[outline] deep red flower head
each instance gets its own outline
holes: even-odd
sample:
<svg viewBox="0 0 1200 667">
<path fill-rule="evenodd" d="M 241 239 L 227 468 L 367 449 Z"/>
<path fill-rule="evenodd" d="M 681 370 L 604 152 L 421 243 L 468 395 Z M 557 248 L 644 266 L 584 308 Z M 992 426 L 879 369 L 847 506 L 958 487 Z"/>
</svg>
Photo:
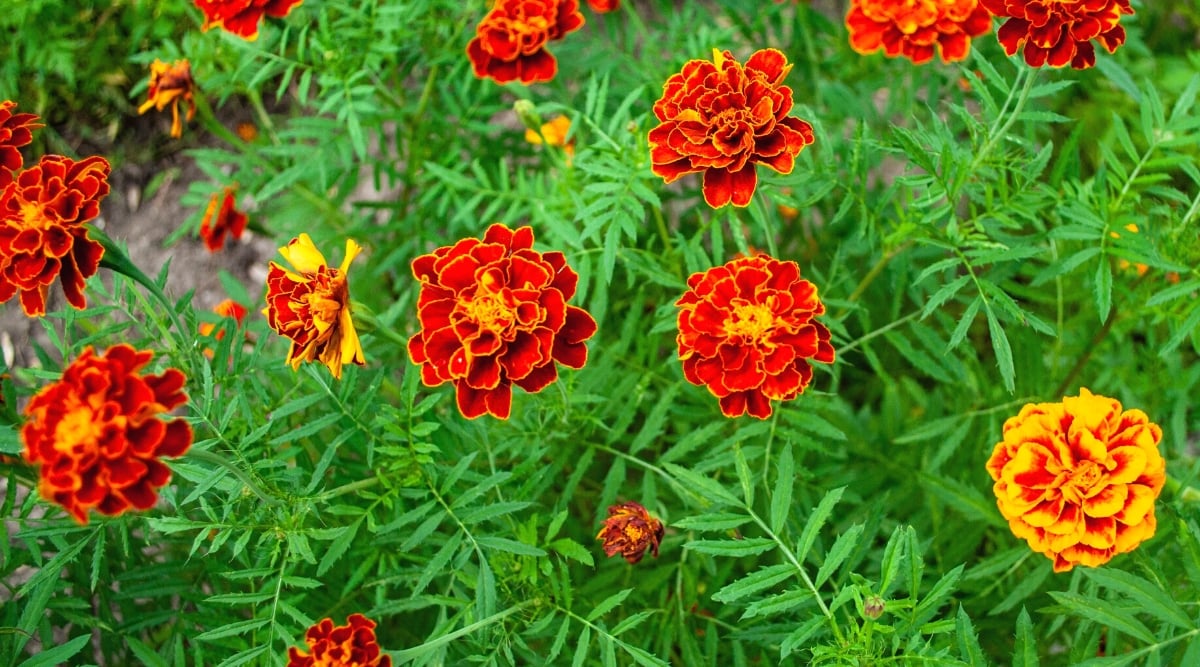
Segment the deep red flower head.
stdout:
<svg viewBox="0 0 1200 667">
<path fill-rule="evenodd" d="M 307 630 L 304 637 L 309 651 L 293 647 L 289 648 L 287 667 L 392 667 L 391 657 L 383 654 L 375 636 L 376 623 L 361 614 L 355 613 L 348 616 L 346 625 L 334 626 L 331 618 L 325 618 Z"/>
<path fill-rule="evenodd" d="M 63 290 L 70 304 L 79 310 L 87 306 L 82 290 L 86 279 L 97 272 L 104 250 L 99 243 L 87 238 L 85 225 L 99 214 L 101 200 L 108 194 L 110 165 L 103 157 L 95 156 L 76 162 L 63 156 L 44 155 L 38 164 L 21 172 L 0 193 L 0 304 L 19 292 L 24 313 L 31 317 L 44 315 L 49 285 L 61 274 Z"/>
<path fill-rule="evenodd" d="M 604 519 L 604 525 L 596 538 L 603 541 L 602 545 L 608 557 L 620 554 L 631 564 L 640 562 L 648 548 L 656 559 L 659 554 L 659 547 L 664 534 L 664 527 L 661 521 L 650 515 L 644 506 L 634 501 L 628 501 L 607 507 L 608 518 Z"/>
<path fill-rule="evenodd" d="M 223 247 L 227 233 L 235 239 L 240 239 L 247 224 L 247 218 L 246 214 L 236 209 L 236 189 L 232 187 L 224 187 L 221 192 L 212 195 L 201 224 L 200 235 L 209 251 L 214 252 L 220 251 Z"/>
<path fill-rule="evenodd" d="M 179 60 L 169 65 L 157 59 L 151 65 L 146 101 L 137 109 L 140 115 L 153 108 L 160 112 L 170 105 L 172 112 L 171 137 L 176 138 L 182 137 L 182 123 L 179 116 L 179 105 L 182 100 L 187 106 L 186 120 L 190 122 L 194 117 L 196 110 L 196 104 L 194 100 L 195 83 L 192 77 L 189 61 L 185 59 Z"/>
<path fill-rule="evenodd" d="M 417 306 L 420 331 L 409 340 L 408 349 L 413 362 L 420 365 L 425 386 L 454 382 L 458 406 L 463 416 L 474 419 L 486 413 L 505 420 L 510 416 L 512 384 L 534 394 L 558 379 L 555 362 L 576 369 L 583 368 L 587 358 L 586 342 L 598 328 L 593 318 L 584 310 L 566 303 L 575 295 L 578 276 L 567 264 L 562 252 L 541 253 L 533 250 L 534 234 L 529 226 L 512 230 L 502 224 L 492 224 L 481 239 L 469 238 L 414 259 L 411 269 L 421 285 Z"/>
<path fill-rule="evenodd" d="M 154 357 L 152 351 L 140 351 L 124 343 L 109 348 L 103 356 L 96 356 L 89 345 L 64 371 L 60 380 L 42 389 L 25 408 L 28 419 L 22 430 L 25 458 L 32 464 L 41 464 L 39 490 L 42 497 L 62 506 L 82 524 L 87 523 L 89 509 L 112 517 L 129 509 L 146 510 L 156 504 L 157 490 L 168 483 L 171 472 L 159 458 L 182 456 L 192 444 L 192 428 L 182 419 L 163 420 L 159 415 L 186 403 L 184 373 L 171 367 L 160 375 L 144 375 L 138 372 Z"/>
<path fill-rule="evenodd" d="M 604 13 L 618 9 L 620 5 L 620 0 L 587 0 L 589 7 L 594 11 L 598 13 Z"/>
<path fill-rule="evenodd" d="M 719 399 L 722 413 L 731 418 L 747 413 L 763 420 L 772 413 L 771 400 L 791 400 L 803 392 L 813 378 L 809 360 L 832 364 L 835 356 L 828 329 L 814 319 L 825 311 L 814 284 L 800 278 L 800 267 L 793 261 L 781 261 L 762 254 L 753 257 L 739 258 L 689 277 L 689 290 L 675 303 L 679 307 L 677 343 L 685 377 L 694 384 L 705 386 Z"/>
<path fill-rule="evenodd" d="M 992 29 L 992 15 L 976 0 L 852 0 L 846 19 L 852 49 L 863 54 L 870 54 L 882 48 L 888 57 L 907 57 L 916 64 L 927 63 L 937 54 L 946 63 L 965 59 L 970 49 L 971 38 L 985 34 Z"/>
<path fill-rule="evenodd" d="M 43 127 L 37 115 L 29 113 L 13 113 L 13 109 L 18 105 L 14 102 L 6 100 L 0 103 L 0 172 L 6 170 L 14 173 L 23 167 L 23 160 L 19 148 L 32 142 L 32 130 Z M 9 180 L 9 175 L 0 173 L 0 187 L 4 186 Z"/>
<path fill-rule="evenodd" d="M 754 164 L 762 164 L 784 175 L 792 171 L 796 155 L 814 140 L 812 128 L 806 121 L 787 116 L 793 105 L 792 89 L 781 83 L 791 68 L 782 52 L 774 49 L 759 50 L 742 66 L 727 52 L 714 50 L 714 62 L 693 59 L 685 64 L 681 73 L 672 75 L 664 85 L 663 95 L 653 107 L 660 124 L 649 132 L 652 171 L 669 183 L 688 173 L 703 172 L 703 191 L 705 200 L 713 209 L 731 203 L 740 207 L 748 206 L 758 181 Z"/>
<path fill-rule="evenodd" d="M 1126 34 L 1119 22 L 1122 14 L 1134 14 L 1129 0 L 980 0 L 981 4 L 997 17 L 1008 19 L 998 31 L 997 38 L 1009 56 L 1014 55 L 1024 44 L 1024 59 L 1029 66 L 1038 67 L 1045 65 L 1083 69 L 1094 66 L 1096 57 L 1092 39 L 1097 41 L 1111 54 L 1125 42 Z"/>
<path fill-rule="evenodd" d="M 302 0 L 192 0 L 205 16 L 205 21 L 202 27 L 204 31 L 218 27 L 252 42 L 257 38 L 260 21 L 264 14 L 273 17 L 282 18 L 288 15 L 292 9 L 301 4 Z"/>
<path fill-rule="evenodd" d="M 478 25 L 475 37 L 468 43 L 467 52 L 478 78 L 491 78 L 500 84 L 518 80 L 524 84 L 552 80 L 557 70 L 556 59 L 545 48 L 548 42 L 561 39 L 567 34 L 580 28 L 584 23 L 584 17 L 579 11 L 578 0 L 496 0 L 494 6 Z"/>
</svg>

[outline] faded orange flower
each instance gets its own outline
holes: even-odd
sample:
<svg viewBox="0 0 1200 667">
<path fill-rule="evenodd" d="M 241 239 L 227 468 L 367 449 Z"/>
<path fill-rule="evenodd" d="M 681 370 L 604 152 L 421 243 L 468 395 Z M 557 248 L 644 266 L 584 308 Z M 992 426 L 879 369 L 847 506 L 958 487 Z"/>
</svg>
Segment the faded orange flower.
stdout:
<svg viewBox="0 0 1200 667">
<path fill-rule="evenodd" d="M 540 126 L 540 132 L 532 129 L 526 129 L 525 140 L 531 144 L 540 145 L 544 143 L 553 146 L 561 147 L 569 160 L 574 154 L 574 140 L 566 141 L 572 124 L 567 116 L 558 116 Z"/>
<path fill-rule="evenodd" d="M 6 171 L 11 172 L 19 171 L 23 165 L 23 161 L 19 148 L 32 142 L 32 130 L 45 126 L 39 122 L 39 117 L 31 113 L 13 113 L 13 109 L 17 106 L 16 102 L 7 100 L 0 103 L 0 187 L 4 187 L 11 178 L 11 174 L 2 173 Z"/>
<path fill-rule="evenodd" d="M 604 526 L 595 539 L 602 540 L 604 549 L 608 557 L 620 554 L 631 564 L 639 562 L 649 548 L 654 558 L 658 557 L 660 544 L 664 534 L 664 527 L 661 521 L 650 515 L 644 506 L 634 500 L 610 506 L 607 510 L 608 516 L 604 521 Z"/>
<path fill-rule="evenodd" d="M 1026 404 L 1018 415 L 1005 421 L 1002 441 L 996 444 L 987 465 L 999 509 L 1016 537 L 1026 540 L 1032 549 L 1052 559 L 1054 572 L 1066 572 L 1076 565 L 1098 567 L 1118 554 L 1131 551 L 1156 532 L 1154 506 L 1165 482 L 1165 463 L 1157 448 L 1163 432 L 1139 409 L 1124 410 L 1120 402 L 1081 388 L 1079 397 L 1064 397 L 1061 403 Z"/>
<path fill-rule="evenodd" d="M 325 618 L 308 629 L 305 634 L 305 641 L 308 651 L 295 647 L 289 648 L 287 667 L 392 667 L 391 658 L 383 653 L 377 642 L 374 630 L 376 623 L 361 614 L 355 613 L 348 616 L 346 625 L 334 626 L 331 618 Z"/>
<path fill-rule="evenodd" d="M 300 5 L 303 0 L 193 0 L 198 9 L 204 14 L 205 20 L 201 30 L 207 31 L 217 26 L 249 41 L 257 40 L 260 22 L 264 15 L 279 18 L 286 17 L 295 7 Z"/>
<path fill-rule="evenodd" d="M 905 57 L 917 64 L 929 62 L 936 54 L 946 63 L 965 59 L 969 51 L 972 38 L 991 32 L 993 15 L 976 0 L 852 0 L 845 21 L 850 34 L 850 45 L 860 54 L 870 54 L 882 48 L 887 57 Z"/>
<path fill-rule="evenodd" d="M 331 268 L 307 234 L 302 234 L 278 251 L 292 267 L 290 270 L 270 261 L 267 282 L 267 308 L 262 311 L 272 329 L 293 341 L 286 361 L 295 371 L 301 363 L 317 360 L 326 365 L 335 378 L 341 378 L 343 364 L 365 365 L 364 354 L 352 320 L 348 285 L 346 275 L 350 264 L 362 249 L 352 240 L 347 239 L 344 260 L 339 268 Z"/>
<path fill-rule="evenodd" d="M 176 138 L 182 137 L 182 125 L 179 114 L 179 104 L 181 100 L 188 106 L 186 120 L 190 122 L 194 117 L 197 108 L 194 99 L 195 85 L 191 74 L 190 63 L 185 59 L 176 61 L 170 66 L 157 58 L 150 66 L 150 78 L 146 101 L 137 109 L 140 115 L 153 108 L 160 112 L 170 105 L 172 112 L 171 137 Z"/>
<path fill-rule="evenodd" d="M 78 162 L 59 155 L 45 155 L 36 165 L 21 172 L 0 191 L 0 304 L 19 294 L 24 313 L 31 317 L 45 315 L 48 288 L 60 275 L 64 293 L 69 303 L 78 310 L 87 307 L 83 291 L 86 280 L 97 272 L 104 250 L 99 243 L 88 238 L 85 225 L 99 215 L 101 201 L 109 192 L 108 176 L 112 168 L 103 157 L 93 156 Z"/>
<path fill-rule="evenodd" d="M 247 225 L 247 218 L 246 214 L 236 209 L 236 187 L 224 187 L 221 191 L 212 195 L 201 224 L 200 235 L 209 251 L 214 252 L 220 251 L 223 247 L 227 233 L 235 239 L 240 239 Z"/>
<path fill-rule="evenodd" d="M 998 18 L 1007 19 L 997 32 L 998 40 L 1008 55 L 1013 55 L 1024 46 L 1024 61 L 1033 68 L 1048 65 L 1058 67 L 1070 66 L 1075 69 L 1085 69 L 1095 65 L 1094 39 L 1111 54 L 1125 42 L 1126 34 L 1120 23 L 1120 16 L 1134 13 L 1129 0 L 980 0 L 981 4 Z"/>
<path fill-rule="evenodd" d="M 126 344 L 118 344 L 98 357 L 89 345 L 64 371 L 60 380 L 42 389 L 25 408 L 28 419 L 21 432 L 25 459 L 40 467 L 39 491 L 42 497 L 65 508 L 80 524 L 87 524 L 90 509 L 112 517 L 129 509 L 146 510 L 156 504 L 157 490 L 167 484 L 172 473 L 159 458 L 183 456 L 192 443 L 192 430 L 184 419 L 162 419 L 160 415 L 186 403 L 184 373 L 171 367 L 160 375 L 144 375 L 139 372 L 153 357 L 152 351 L 140 351 Z"/>
</svg>

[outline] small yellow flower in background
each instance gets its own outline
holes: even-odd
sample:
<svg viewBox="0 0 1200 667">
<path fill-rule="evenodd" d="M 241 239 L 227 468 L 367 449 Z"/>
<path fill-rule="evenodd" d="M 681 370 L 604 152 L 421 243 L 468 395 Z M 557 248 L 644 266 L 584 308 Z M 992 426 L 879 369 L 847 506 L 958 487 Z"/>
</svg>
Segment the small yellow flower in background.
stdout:
<svg viewBox="0 0 1200 667">
<path fill-rule="evenodd" d="M 1139 227 L 1135 224 L 1131 223 L 1124 226 L 1124 229 L 1129 232 L 1135 234 L 1140 232 Z M 1116 239 L 1120 238 L 1121 234 L 1116 231 L 1110 231 L 1110 237 Z"/>
<path fill-rule="evenodd" d="M 571 125 L 570 119 L 565 116 L 558 116 L 553 119 L 541 125 L 540 133 L 532 129 L 527 129 L 525 135 L 526 142 L 537 145 L 546 144 L 562 148 L 568 157 L 568 162 L 574 154 L 574 139 L 568 143 L 567 138 Z"/>
<path fill-rule="evenodd" d="M 138 114 L 143 114 L 152 108 L 162 112 L 169 104 L 172 110 L 172 119 L 171 137 L 176 138 L 182 137 L 182 125 L 179 115 L 179 103 L 181 99 L 188 105 L 186 120 L 190 122 L 194 117 L 196 110 L 194 95 L 195 86 L 191 73 L 189 61 L 185 59 L 176 61 L 171 66 L 157 59 L 150 65 L 150 78 L 147 99 L 138 109 Z"/>
<path fill-rule="evenodd" d="M 603 541 L 603 547 L 606 553 L 610 557 L 620 553 L 630 564 L 640 562 L 648 548 L 654 557 L 658 557 L 660 543 L 664 534 L 664 527 L 661 521 L 650 515 L 644 506 L 634 501 L 628 501 L 608 507 L 608 517 L 604 522 L 604 526 L 596 538 Z"/>
<path fill-rule="evenodd" d="M 335 378 L 340 379 L 343 365 L 349 363 L 365 366 L 365 357 L 352 320 L 349 293 L 346 274 L 351 263 L 361 250 L 357 242 L 347 239 L 344 259 L 339 268 L 331 268 L 307 234 L 302 234 L 280 249 L 280 253 L 291 266 L 291 271 L 271 261 L 267 281 L 267 308 L 262 311 L 272 329 L 291 340 L 292 344 L 286 361 L 295 371 L 302 362 L 317 360 L 326 365 Z"/>
</svg>

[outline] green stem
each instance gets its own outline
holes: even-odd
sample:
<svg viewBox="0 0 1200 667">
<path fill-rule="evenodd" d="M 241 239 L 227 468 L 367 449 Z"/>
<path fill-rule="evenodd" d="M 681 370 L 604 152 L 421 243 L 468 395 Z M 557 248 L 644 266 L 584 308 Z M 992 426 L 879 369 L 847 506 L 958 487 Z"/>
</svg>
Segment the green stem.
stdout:
<svg viewBox="0 0 1200 667">
<path fill-rule="evenodd" d="M 378 477 L 369 477 L 339 486 L 322 493 L 315 497 L 315 500 L 327 500 L 359 491 L 378 485 L 381 481 Z"/>
<path fill-rule="evenodd" d="M 89 228 L 89 236 L 103 246 L 104 252 L 100 265 L 125 276 L 140 284 L 162 305 L 167 312 L 172 324 L 182 337 L 186 330 L 175 309 L 174 305 L 161 288 L 152 279 L 133 263 L 130 257 L 109 236 L 95 226 Z"/>
<path fill-rule="evenodd" d="M 261 500 L 269 505 L 276 506 L 281 505 L 282 501 L 267 492 L 252 479 L 248 474 L 219 454 L 208 450 L 190 449 L 187 453 L 188 458 L 214 464 L 225 469 L 230 472 Z"/>
<path fill-rule="evenodd" d="M 1053 399 L 1060 397 L 1071 387 L 1105 337 L 1109 334 L 1119 315 L 1117 304 L 1113 304 L 1108 315 L 1101 328 L 1097 330 L 1085 347 L 1082 354 L 1050 396 Z M 1149 276 L 1149 271 L 1133 282 L 1130 289 L 1134 289 Z"/>
<path fill-rule="evenodd" d="M 913 245 L 913 241 L 909 240 L 882 255 L 868 272 L 860 281 L 846 300 L 852 303 L 856 302 L 893 259 Z M 849 307 L 844 307 L 833 317 L 840 320 L 848 313 Z"/>
<path fill-rule="evenodd" d="M 920 315 L 920 311 L 915 311 L 895 321 L 881 327 L 860 337 L 844 346 L 840 346 L 837 350 L 839 354 L 843 354 L 866 342 L 891 330 L 897 328 L 910 321 L 916 318 Z"/>
<path fill-rule="evenodd" d="M 498 622 L 534 604 L 537 600 L 528 600 L 515 606 L 482 619 L 419 646 L 390 653 L 391 657 L 399 664 L 426 654 L 461 637 L 466 636 L 478 630 Z"/>
</svg>

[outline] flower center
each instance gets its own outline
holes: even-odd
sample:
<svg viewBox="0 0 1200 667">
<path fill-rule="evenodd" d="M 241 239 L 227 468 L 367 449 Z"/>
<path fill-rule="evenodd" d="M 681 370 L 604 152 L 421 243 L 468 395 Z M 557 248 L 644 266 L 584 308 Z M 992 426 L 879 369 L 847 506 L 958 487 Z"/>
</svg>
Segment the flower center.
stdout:
<svg viewBox="0 0 1200 667">
<path fill-rule="evenodd" d="M 1069 480 L 1069 484 L 1079 491 L 1085 493 L 1095 486 L 1102 474 L 1103 470 L 1095 463 L 1091 461 L 1083 461 L 1070 473 Z"/>
<path fill-rule="evenodd" d="M 20 209 L 21 215 L 17 218 L 18 222 L 17 225 L 20 230 L 33 229 L 43 231 L 52 228 L 52 223 L 47 217 L 40 203 L 27 201 L 20 204 Z"/>
<path fill-rule="evenodd" d="M 516 311 L 507 302 L 502 293 L 482 290 L 472 300 L 463 304 L 467 318 L 473 321 L 483 330 L 499 334 L 507 330 L 513 326 L 516 316 Z"/>
<path fill-rule="evenodd" d="M 631 542 L 639 542 L 645 538 L 647 534 L 642 525 L 631 522 L 625 525 L 623 529 L 623 533 L 626 539 Z"/>
<path fill-rule="evenodd" d="M 55 430 L 54 441 L 55 449 L 65 454 L 76 456 L 96 451 L 101 433 L 102 425 L 96 418 L 96 414 L 91 407 L 84 403 L 75 402 L 58 422 Z"/>
<path fill-rule="evenodd" d="M 314 289 L 304 296 L 313 322 L 319 334 L 323 334 L 337 323 L 345 303 L 346 287 L 345 278 L 334 269 L 330 269 L 328 277 L 320 276 L 314 284 Z"/>
<path fill-rule="evenodd" d="M 769 335 L 773 329 L 777 319 L 769 306 L 761 303 L 744 303 L 734 307 L 730 316 L 725 323 L 725 329 L 728 336 L 740 336 L 746 341 L 758 341 Z"/>
</svg>

